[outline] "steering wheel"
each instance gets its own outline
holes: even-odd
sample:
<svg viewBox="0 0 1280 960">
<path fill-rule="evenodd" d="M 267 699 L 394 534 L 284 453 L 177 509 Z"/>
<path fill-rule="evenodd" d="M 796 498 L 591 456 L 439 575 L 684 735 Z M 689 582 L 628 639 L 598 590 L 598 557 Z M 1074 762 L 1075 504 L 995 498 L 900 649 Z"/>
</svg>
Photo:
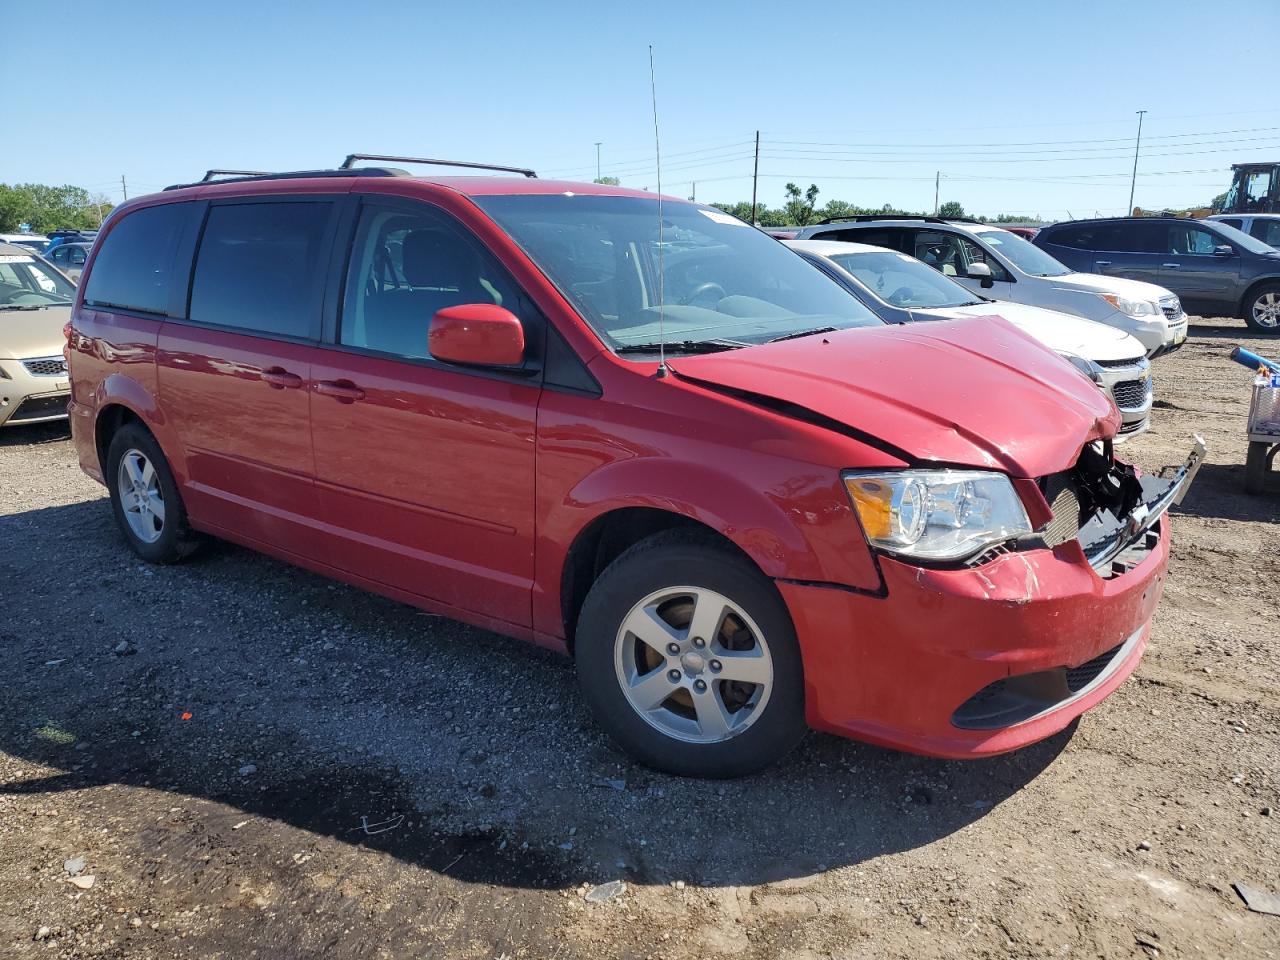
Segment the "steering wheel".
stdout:
<svg viewBox="0 0 1280 960">
<path fill-rule="evenodd" d="M 683 305 L 688 305 L 709 293 L 714 292 L 718 293 L 717 300 L 724 298 L 727 294 L 724 288 L 719 284 L 713 281 L 706 281 L 698 285 L 678 302 Z"/>
<path fill-rule="evenodd" d="M 914 290 L 906 286 L 902 286 L 898 288 L 887 298 L 888 302 L 896 306 L 904 306 L 914 299 Z"/>
</svg>

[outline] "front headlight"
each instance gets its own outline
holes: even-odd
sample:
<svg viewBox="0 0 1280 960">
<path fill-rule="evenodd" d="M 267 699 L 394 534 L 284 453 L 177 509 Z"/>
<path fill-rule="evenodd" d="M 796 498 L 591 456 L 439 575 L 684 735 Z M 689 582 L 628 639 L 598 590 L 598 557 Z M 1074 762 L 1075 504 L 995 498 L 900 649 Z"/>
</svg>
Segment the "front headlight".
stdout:
<svg viewBox="0 0 1280 960">
<path fill-rule="evenodd" d="M 1094 362 L 1083 357 L 1068 353 L 1059 354 L 1070 363 L 1082 374 L 1096 384 L 1101 385 L 1103 374 L 1102 368 Z"/>
<path fill-rule="evenodd" d="M 961 559 L 978 552 L 981 548 L 1032 532 L 1025 510 L 1006 475 L 992 472 L 953 470 L 906 470 L 882 472 L 849 472 L 842 476 L 870 544 L 885 551 L 913 559 L 940 561 Z"/>
<path fill-rule="evenodd" d="M 1161 311 L 1158 305 L 1152 302 L 1131 300 L 1117 295 L 1104 293 L 1099 295 L 1102 299 L 1110 304 L 1116 309 L 1128 316 L 1135 318 L 1161 315 Z"/>
</svg>

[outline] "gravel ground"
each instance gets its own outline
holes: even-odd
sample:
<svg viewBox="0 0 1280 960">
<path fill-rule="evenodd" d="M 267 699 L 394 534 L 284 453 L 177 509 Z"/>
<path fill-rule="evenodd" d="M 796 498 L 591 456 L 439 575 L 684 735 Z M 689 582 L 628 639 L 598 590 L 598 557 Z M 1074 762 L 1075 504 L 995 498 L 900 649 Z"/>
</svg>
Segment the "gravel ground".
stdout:
<svg viewBox="0 0 1280 960">
<path fill-rule="evenodd" d="M 1242 495 L 1247 372 L 1224 359 L 1234 341 L 1275 354 L 1277 341 L 1250 340 L 1237 320 L 1194 323 L 1187 348 L 1155 363 L 1158 403 L 1153 431 L 1125 445 L 1124 454 L 1149 468 L 1182 460 L 1196 431 L 1210 443 L 1209 460 L 1176 519 L 1173 564 L 1151 647 L 1135 677 L 1063 735 L 1008 757 L 965 763 L 922 759 L 814 734 L 782 765 L 737 783 L 682 782 L 628 764 L 590 723 L 565 660 L 374 597 L 221 543 L 176 568 L 149 568 L 133 560 L 116 532 L 101 488 L 80 474 L 64 429 L 30 428 L 0 433 L 0 663 L 0 956 L 101 957 L 591 957 L 930 958 L 981 957 L 1280 957 L 1280 918 L 1247 912 L 1231 883 L 1280 892 L 1280 711 L 1275 613 L 1280 602 L 1280 476 L 1269 497 Z M 600 903 L 582 894 L 615 879 L 626 889 Z"/>
</svg>

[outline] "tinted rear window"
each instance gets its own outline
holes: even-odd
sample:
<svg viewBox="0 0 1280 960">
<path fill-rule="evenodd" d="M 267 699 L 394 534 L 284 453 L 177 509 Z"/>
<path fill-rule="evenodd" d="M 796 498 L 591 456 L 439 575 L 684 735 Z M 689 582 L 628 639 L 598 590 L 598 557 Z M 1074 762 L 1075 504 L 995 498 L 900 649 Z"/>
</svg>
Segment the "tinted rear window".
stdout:
<svg viewBox="0 0 1280 960">
<path fill-rule="evenodd" d="M 126 215 L 102 240 L 85 292 L 85 302 L 91 306 L 163 314 L 169 306 L 174 253 L 190 203 L 175 203 L 144 208 Z"/>
<path fill-rule="evenodd" d="M 333 204 L 308 201 L 215 205 L 210 209 L 196 259 L 191 292 L 190 319 L 195 322 L 240 328 L 260 333 L 305 338 L 313 337 L 316 308 L 314 296 L 326 253 L 325 234 Z"/>
</svg>

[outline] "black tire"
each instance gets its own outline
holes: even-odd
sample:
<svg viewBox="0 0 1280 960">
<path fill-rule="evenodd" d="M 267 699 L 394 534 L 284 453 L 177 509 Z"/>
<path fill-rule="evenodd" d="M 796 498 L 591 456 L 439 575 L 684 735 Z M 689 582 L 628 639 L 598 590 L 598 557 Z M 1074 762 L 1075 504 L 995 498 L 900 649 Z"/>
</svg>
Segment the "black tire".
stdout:
<svg viewBox="0 0 1280 960">
<path fill-rule="evenodd" d="M 105 476 L 115 519 L 131 549 L 141 558 L 149 563 L 164 564 L 178 562 L 193 552 L 199 545 L 198 536 L 190 529 L 181 495 L 160 446 L 150 432 L 138 423 L 127 423 L 114 434 L 108 447 Z M 142 539 L 132 528 L 125 515 L 124 496 L 120 483 L 120 467 L 122 459 L 131 451 L 139 451 L 153 466 L 157 483 L 163 500 L 164 516 L 158 538 L 150 543 Z"/>
<path fill-rule="evenodd" d="M 1255 316 L 1255 311 L 1258 307 L 1260 301 L 1267 297 L 1280 298 L 1280 283 L 1268 282 L 1248 292 L 1242 307 L 1243 318 L 1250 329 L 1256 332 L 1274 335 L 1280 334 L 1280 324 L 1272 325 L 1267 325 L 1259 321 Z"/>
<path fill-rule="evenodd" d="M 581 688 L 598 722 L 625 751 L 647 766 L 676 775 L 705 778 L 739 777 L 771 764 L 790 751 L 805 735 L 803 665 L 790 616 L 773 582 L 734 550 L 711 539 L 678 530 L 656 534 L 631 547 L 609 565 L 592 587 L 583 606 L 576 631 L 575 657 Z M 659 591 L 681 585 L 713 591 L 740 608 L 760 628 L 772 665 L 772 681 L 759 716 L 752 716 L 741 731 L 717 742 L 694 743 L 669 735 L 648 722 L 626 697 L 617 667 L 624 620 L 641 601 Z M 727 688 L 708 673 L 722 704 Z"/>
<path fill-rule="evenodd" d="M 1254 441 L 1249 443 L 1248 448 L 1245 472 L 1245 492 L 1251 495 L 1257 495 L 1263 492 L 1269 465 L 1270 444 L 1263 442 Z"/>
</svg>

